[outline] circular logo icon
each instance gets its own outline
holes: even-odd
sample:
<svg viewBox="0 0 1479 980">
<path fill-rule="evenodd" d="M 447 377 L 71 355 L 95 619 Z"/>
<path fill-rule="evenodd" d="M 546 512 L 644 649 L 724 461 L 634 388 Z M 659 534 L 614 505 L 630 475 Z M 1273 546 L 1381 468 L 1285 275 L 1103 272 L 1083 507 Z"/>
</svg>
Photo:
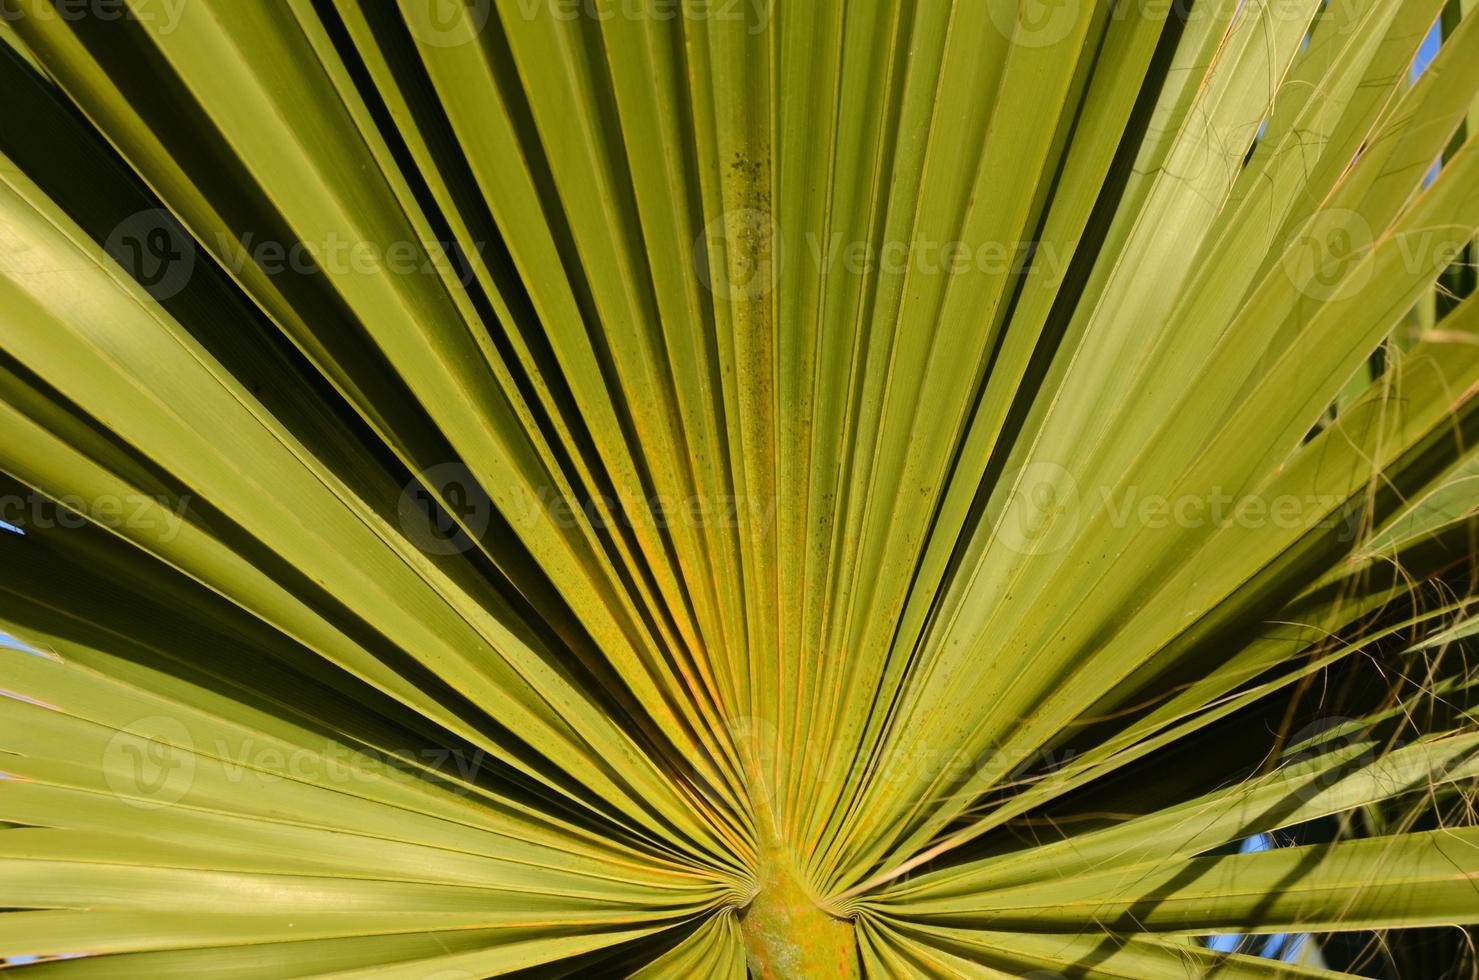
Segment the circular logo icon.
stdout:
<svg viewBox="0 0 1479 980">
<path fill-rule="evenodd" d="M 698 278 L 714 295 L 727 300 L 756 301 L 768 296 L 774 287 L 775 273 L 781 266 L 781 239 L 774 218 L 770 213 L 754 209 L 738 209 L 724 213 L 710 222 L 694 245 L 693 256 Z"/>
<path fill-rule="evenodd" d="M 1373 273 L 1372 263 L 1362 261 L 1373 248 L 1375 237 L 1371 227 L 1359 213 L 1342 209 L 1320 211 L 1291 243 L 1282 260 L 1285 272 L 1300 293 L 1320 302 L 1340 300 L 1354 296 L 1369 283 Z"/>
<path fill-rule="evenodd" d="M 1080 498 L 1077 481 L 1067 469 L 1055 463 L 1037 461 L 1026 464 L 1016 475 L 1014 487 L 996 526 L 997 538 L 1015 553 L 1026 555 L 1052 554 L 1067 546 L 1076 531 L 1080 515 Z"/>
<path fill-rule="evenodd" d="M 989 14 L 998 31 L 1012 43 L 1026 47 L 1045 47 L 1061 42 L 1072 33 L 1079 16 L 1081 0 L 988 0 L 987 6 Z"/>
<path fill-rule="evenodd" d="M 401 528 L 408 539 L 427 555 L 448 555 L 463 553 L 476 547 L 489 528 L 494 505 L 483 491 L 480 483 L 465 465 L 455 462 L 431 467 L 407 484 L 399 500 L 398 515 Z"/>
<path fill-rule="evenodd" d="M 104 250 L 116 261 L 157 300 L 165 300 L 177 295 L 187 284 L 194 269 L 196 258 L 195 245 L 189 234 L 169 211 L 157 208 L 138 212 L 126 218 L 116 226 L 103 243 Z"/>
<path fill-rule="evenodd" d="M 456 47 L 476 40 L 486 26 L 490 16 L 492 0 L 411 0 L 400 8 L 410 30 L 419 41 L 431 47 Z"/>
<path fill-rule="evenodd" d="M 1333 716 L 1314 721 L 1292 734 L 1288 740 L 1286 751 L 1281 761 L 1285 768 L 1294 767 L 1362 745 L 1367 739 L 1369 732 L 1365 725 L 1357 720 L 1344 717 Z M 1295 789 L 1295 795 L 1303 801 L 1308 802 L 1352 774 L 1370 765 L 1376 758 L 1377 752 L 1368 744 L 1357 753 L 1336 764 L 1328 766 Z"/>
<path fill-rule="evenodd" d="M 750 790 L 753 799 L 758 802 L 769 799 L 771 786 L 776 775 L 779 741 L 777 729 L 774 724 L 767 719 L 755 716 L 745 716 L 729 721 L 726 727 L 728 735 L 743 765 L 756 768 Z"/>
<path fill-rule="evenodd" d="M 179 720 L 166 716 L 151 716 L 139 720 L 116 732 L 104 746 L 103 767 L 106 782 L 126 803 L 144 809 L 159 809 L 176 803 L 188 793 L 193 781 L 196 766 L 192 738 L 187 728 Z"/>
</svg>

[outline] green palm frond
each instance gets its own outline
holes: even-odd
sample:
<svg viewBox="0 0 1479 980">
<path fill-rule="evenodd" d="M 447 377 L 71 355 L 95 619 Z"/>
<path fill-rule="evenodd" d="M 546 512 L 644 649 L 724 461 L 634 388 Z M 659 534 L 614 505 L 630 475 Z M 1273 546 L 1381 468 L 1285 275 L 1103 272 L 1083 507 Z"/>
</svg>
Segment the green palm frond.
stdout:
<svg viewBox="0 0 1479 980">
<path fill-rule="evenodd" d="M 1479 298 L 1466 297 L 1479 218 L 1479 19 L 1441 0 L 1188 0 L 1181 2 L 822 0 L 0 0 L 0 632 L 0 828 L 0 965 L 26 976 L 479 978 L 505 974 L 664 977 L 1346 976 L 1211 948 L 1198 937 L 1479 926 L 1479 839 L 1469 798 L 1479 767 L 1474 671 L 1479 492 Z M 1441 21 L 1442 50 L 1414 81 L 1418 45 Z M 1291 845 L 1241 854 L 1239 842 L 1276 831 Z"/>
</svg>

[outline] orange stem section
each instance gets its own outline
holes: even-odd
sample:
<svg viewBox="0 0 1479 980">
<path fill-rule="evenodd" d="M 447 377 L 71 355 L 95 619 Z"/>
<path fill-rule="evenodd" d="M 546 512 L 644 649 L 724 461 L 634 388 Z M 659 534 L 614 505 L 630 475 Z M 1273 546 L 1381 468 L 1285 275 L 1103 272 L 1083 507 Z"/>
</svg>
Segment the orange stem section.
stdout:
<svg viewBox="0 0 1479 980">
<path fill-rule="evenodd" d="M 741 930 L 752 975 L 763 980 L 856 980 L 860 976 L 856 933 L 852 922 L 834 917 L 820 908 L 813 893 L 802 880 L 788 847 L 780 840 L 767 806 L 761 805 L 757 816 L 763 840 L 759 844 L 758 892 L 741 915 Z"/>
</svg>

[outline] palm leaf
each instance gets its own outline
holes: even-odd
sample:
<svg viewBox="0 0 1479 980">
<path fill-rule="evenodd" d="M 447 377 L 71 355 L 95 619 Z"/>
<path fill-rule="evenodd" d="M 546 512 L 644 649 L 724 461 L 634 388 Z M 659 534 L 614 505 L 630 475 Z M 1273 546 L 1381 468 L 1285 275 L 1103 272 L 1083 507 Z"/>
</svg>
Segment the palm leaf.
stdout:
<svg viewBox="0 0 1479 980">
<path fill-rule="evenodd" d="M 5 0 L 0 21 L 0 425 L 0 631 L 0 935 L 0 959 L 38 976 L 704 976 L 1335 976 L 1208 948 L 1196 936 L 1479 925 L 1479 837 L 1455 806 L 1434 826 L 1407 819 L 1472 783 L 1479 762 L 1472 675 L 1479 299 L 1444 296 L 1479 226 L 1479 146 L 1465 137 L 1479 85 L 1479 23 L 1452 6 L 1436 63 L 1407 82 L 1441 0 L 1197 0 L 1168 13 L 1144 4 L 455 0 L 124 3 L 116 15 L 47 0 Z M 1336 839 L 1243 855 L 1240 840 L 1332 820 Z"/>
</svg>

